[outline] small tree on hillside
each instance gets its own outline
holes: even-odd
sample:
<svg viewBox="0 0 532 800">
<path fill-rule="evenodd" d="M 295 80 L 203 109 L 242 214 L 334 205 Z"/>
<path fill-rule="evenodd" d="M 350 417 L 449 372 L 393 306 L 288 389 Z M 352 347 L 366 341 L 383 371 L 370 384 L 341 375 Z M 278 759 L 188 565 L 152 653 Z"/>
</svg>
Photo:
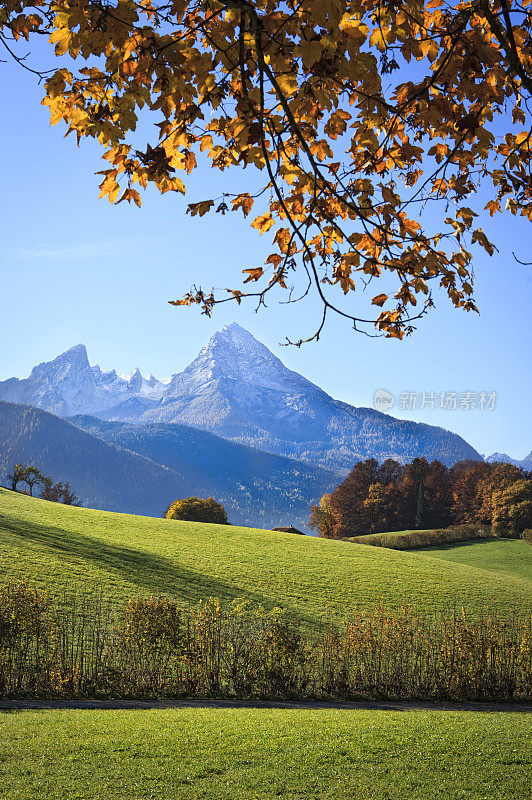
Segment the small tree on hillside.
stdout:
<svg viewBox="0 0 532 800">
<path fill-rule="evenodd" d="M 12 491 L 17 491 L 18 484 L 24 480 L 24 475 L 27 469 L 26 465 L 22 464 L 15 464 L 13 468 L 12 474 L 8 475 L 7 478 L 11 483 L 11 487 Z"/>
<path fill-rule="evenodd" d="M 50 501 L 78 507 L 82 505 L 76 494 L 71 488 L 69 483 L 65 483 L 59 482 L 54 485 L 51 481 L 45 485 L 40 495 L 40 498 Z"/>
<path fill-rule="evenodd" d="M 33 497 L 33 487 L 39 484 L 45 488 L 52 485 L 51 479 L 47 477 L 34 465 L 14 464 L 13 473 L 7 477 L 11 482 L 11 487 L 13 491 L 18 491 L 17 486 L 21 483 L 25 483 L 29 488 L 29 494 Z"/>
<path fill-rule="evenodd" d="M 325 538 L 334 538 L 335 526 L 338 520 L 331 504 L 331 493 L 326 493 L 321 498 L 318 505 L 312 505 L 309 523 L 309 527 L 317 532 L 320 537 Z"/>
<path fill-rule="evenodd" d="M 67 484 L 63 484 L 62 495 L 62 503 L 65 504 L 78 507 L 81 506 L 81 503 L 75 492 L 72 490 L 69 483 L 65 483 Z"/>
<path fill-rule="evenodd" d="M 229 524 L 226 511 L 223 506 L 211 497 L 205 499 L 194 497 L 190 497 L 185 499 L 178 499 L 171 504 L 166 513 L 167 519 L 224 524 Z"/>
<path fill-rule="evenodd" d="M 26 469 L 23 480 L 29 487 L 30 496 L 33 496 L 33 490 L 34 486 L 39 485 L 46 487 L 52 484 L 51 479 L 43 475 L 43 474 L 36 466 L 31 466 Z"/>
</svg>

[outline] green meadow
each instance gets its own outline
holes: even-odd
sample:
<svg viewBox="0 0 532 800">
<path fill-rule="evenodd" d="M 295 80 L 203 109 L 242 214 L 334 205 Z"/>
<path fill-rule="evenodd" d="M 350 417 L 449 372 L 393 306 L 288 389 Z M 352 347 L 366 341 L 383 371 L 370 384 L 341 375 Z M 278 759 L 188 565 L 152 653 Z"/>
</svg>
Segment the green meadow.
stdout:
<svg viewBox="0 0 532 800">
<path fill-rule="evenodd" d="M 490 605 L 501 613 L 532 610 L 532 581 L 523 569 L 500 571 L 482 556 L 491 543 L 480 542 L 466 550 L 471 554 L 466 564 L 445 558 L 446 552 L 406 552 L 247 528 L 165 520 L 70 507 L 0 490 L 0 566 L 3 581 L 26 578 L 48 588 L 56 596 L 101 592 L 108 602 L 122 606 L 130 597 L 164 595 L 176 598 L 185 606 L 194 605 L 203 598 L 216 597 L 226 601 L 244 597 L 267 608 L 279 606 L 310 630 L 329 620 L 343 619 L 357 608 L 372 608 L 380 599 L 390 610 L 408 604 L 420 611 L 439 611 L 457 607 L 477 614 Z M 528 558 L 532 548 L 523 543 L 522 551 Z M 515 542 L 497 542 L 502 547 L 514 548 Z M 510 563 L 519 563 L 519 554 Z"/>
<path fill-rule="evenodd" d="M 500 539 L 488 539 L 481 541 L 458 544 L 432 548 L 428 551 L 417 551 L 426 553 L 433 557 L 449 562 L 487 570 L 503 575 L 510 580 L 520 578 L 528 582 L 532 581 L 532 547 L 526 540 Z"/>
<path fill-rule="evenodd" d="M 0 715 L 0 800 L 201 800 L 297 800 L 515 800 L 528 799 L 532 772 L 529 715 L 515 712 L 489 713 L 458 711 L 363 711 L 322 709 L 183 708 L 143 710 L 63 710 L 7 712 Z M 104 599 L 117 606 L 136 596 L 169 595 L 188 607 L 211 595 L 226 601 L 244 597 L 266 607 L 281 606 L 307 630 L 318 630 L 326 621 L 344 618 L 357 608 L 370 608 L 381 600 L 391 610 L 410 603 L 419 612 L 465 608 L 474 615 L 494 606 L 501 614 L 532 610 L 531 549 L 525 542 L 489 541 L 425 551 L 407 552 L 245 528 L 171 521 L 67 507 L 0 490 L 0 562 L 3 581 L 26 578 L 47 588 L 58 598 L 101 591 Z"/>
<path fill-rule="evenodd" d="M 496 800 L 528 800 L 532 778 L 532 754 L 530 748 L 530 719 L 526 714 L 449 711 L 369 711 L 306 709 L 186 709 L 10 712 L 0 716 L 0 799 L 5 800 L 208 800 L 302 800 Z"/>
</svg>

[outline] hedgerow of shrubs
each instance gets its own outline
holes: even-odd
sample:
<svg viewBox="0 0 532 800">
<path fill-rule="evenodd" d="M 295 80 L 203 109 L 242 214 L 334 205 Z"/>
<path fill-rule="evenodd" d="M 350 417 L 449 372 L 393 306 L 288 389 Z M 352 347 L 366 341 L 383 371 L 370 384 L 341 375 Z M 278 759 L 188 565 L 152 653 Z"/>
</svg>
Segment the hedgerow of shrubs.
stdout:
<svg viewBox="0 0 532 800">
<path fill-rule="evenodd" d="M 364 544 L 398 550 L 420 549 L 461 542 L 498 538 L 488 527 L 477 525 L 463 525 L 445 529 L 411 531 L 395 533 L 374 534 L 347 538 L 346 541 L 358 544 Z"/>
<path fill-rule="evenodd" d="M 0 588 L 0 692 L 2 696 L 101 697 L 154 697 L 323 698 L 350 699 L 365 698 L 485 700 L 532 700 L 532 618 L 502 618 L 490 613 L 472 620 L 463 611 L 441 616 L 419 616 L 407 607 L 400 613 L 391 613 L 380 605 L 368 612 L 356 612 L 340 626 L 332 626 L 319 638 L 309 638 L 277 609 L 269 612 L 243 602 L 224 607 L 214 598 L 184 612 L 175 601 L 166 598 L 132 599 L 117 617 L 100 602 L 86 599 L 58 609 L 44 592 L 22 582 Z"/>
</svg>

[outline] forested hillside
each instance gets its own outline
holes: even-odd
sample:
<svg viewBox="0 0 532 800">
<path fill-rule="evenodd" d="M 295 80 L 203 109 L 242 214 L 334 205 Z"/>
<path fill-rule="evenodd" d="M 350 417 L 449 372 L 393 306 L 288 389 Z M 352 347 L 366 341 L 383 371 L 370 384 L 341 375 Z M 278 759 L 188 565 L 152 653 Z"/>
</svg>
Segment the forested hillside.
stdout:
<svg viewBox="0 0 532 800">
<path fill-rule="evenodd" d="M 70 482 L 84 506 L 101 509 L 159 516 L 172 499 L 187 492 L 187 482 L 183 476 L 144 457 L 113 446 L 58 417 L 30 406 L 0 402 L 0 482 L 7 486 L 7 476 L 15 463 L 32 463 L 55 481 Z"/>
<path fill-rule="evenodd" d="M 192 493 L 201 496 L 212 495 L 225 505 L 230 520 L 260 527 L 275 527 L 281 524 L 293 524 L 304 529 L 307 525 L 311 506 L 324 493 L 334 488 L 341 479 L 332 472 L 231 442 L 210 433 L 179 424 L 135 424 L 103 421 L 89 416 L 76 416 L 71 420 L 74 424 L 114 445 L 136 452 L 183 474 Z"/>
<path fill-rule="evenodd" d="M 102 422 L 89 417 L 77 418 L 77 425 L 30 406 L 0 402 L 0 483 L 7 485 L 7 476 L 17 462 L 34 464 L 55 481 L 69 482 L 84 505 L 94 508 L 160 517 L 173 500 L 191 495 L 212 496 L 226 507 L 230 523 L 268 528 L 283 524 L 292 524 L 304 528 L 308 522 L 310 505 L 318 500 L 322 493 L 334 487 L 338 479 L 333 473 L 260 452 L 224 440 L 211 434 L 182 426 L 156 425 L 135 426 Z"/>
</svg>

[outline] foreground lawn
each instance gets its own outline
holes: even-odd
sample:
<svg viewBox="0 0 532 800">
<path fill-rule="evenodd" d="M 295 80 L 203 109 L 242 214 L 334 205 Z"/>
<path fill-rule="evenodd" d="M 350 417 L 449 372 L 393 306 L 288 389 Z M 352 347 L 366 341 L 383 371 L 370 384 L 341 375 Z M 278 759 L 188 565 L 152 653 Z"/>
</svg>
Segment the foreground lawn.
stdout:
<svg viewBox="0 0 532 800">
<path fill-rule="evenodd" d="M 101 591 L 105 600 L 122 605 L 131 597 L 167 594 L 189 605 L 211 596 L 226 601 L 244 597 L 268 607 L 280 606 L 309 629 L 347 616 L 357 607 L 373 607 L 381 598 L 390 609 L 411 603 L 419 612 L 463 607 L 475 614 L 492 604 L 502 614 L 517 608 L 532 612 L 532 582 L 468 565 L 454 563 L 423 553 L 404 552 L 239 527 L 173 521 L 68 507 L 0 490 L 0 569 L 3 581 L 25 578 L 47 586 L 57 595 Z"/>
<path fill-rule="evenodd" d="M 0 798 L 8 800 L 91 800 L 102 797 L 117 800 L 198 800 L 273 799 L 390 800 L 528 800 L 532 775 L 532 757 L 530 749 L 530 719 L 526 714 L 506 713 L 239 709 L 183 709 L 144 711 L 50 711 L 6 713 L 0 717 Z"/>
<path fill-rule="evenodd" d="M 519 578 L 532 583 L 532 546 L 523 540 L 515 540 L 507 539 L 489 540 L 475 541 L 433 548 L 429 550 L 417 551 L 446 561 L 502 573 L 510 579 Z"/>
</svg>

